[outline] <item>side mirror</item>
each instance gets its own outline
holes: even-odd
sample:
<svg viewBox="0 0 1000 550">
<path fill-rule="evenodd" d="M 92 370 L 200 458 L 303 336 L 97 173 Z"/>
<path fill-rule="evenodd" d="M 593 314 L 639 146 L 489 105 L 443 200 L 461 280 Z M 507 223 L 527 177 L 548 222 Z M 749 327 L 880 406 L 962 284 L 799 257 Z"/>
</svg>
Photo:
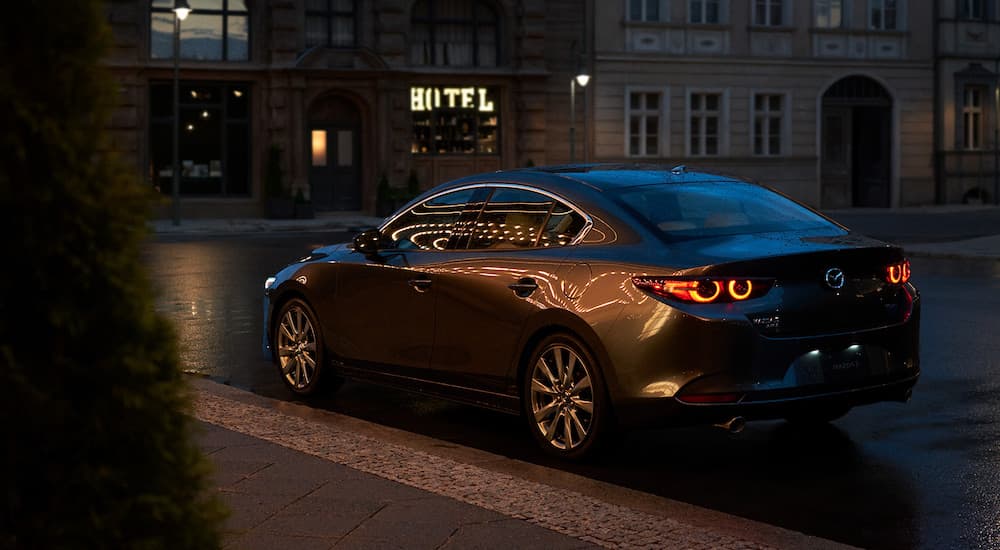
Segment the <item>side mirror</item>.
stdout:
<svg viewBox="0 0 1000 550">
<path fill-rule="evenodd" d="M 357 235 L 354 239 L 354 250 L 362 253 L 367 256 L 376 255 L 381 239 L 381 235 L 378 229 L 369 229 Z"/>
</svg>

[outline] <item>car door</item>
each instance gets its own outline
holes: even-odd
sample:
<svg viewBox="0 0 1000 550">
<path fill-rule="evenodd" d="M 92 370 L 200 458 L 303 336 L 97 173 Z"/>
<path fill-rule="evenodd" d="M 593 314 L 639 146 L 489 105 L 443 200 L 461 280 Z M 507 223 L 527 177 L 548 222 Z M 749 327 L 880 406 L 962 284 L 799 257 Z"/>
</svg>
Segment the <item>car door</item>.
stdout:
<svg viewBox="0 0 1000 550">
<path fill-rule="evenodd" d="M 447 244 L 464 209 L 481 189 L 469 189 L 445 194 L 419 204 L 389 221 L 382 229 L 382 242 L 377 253 L 364 256 L 357 252 L 357 261 L 341 265 L 338 289 L 339 325 L 331 331 L 338 340 L 336 348 L 344 351 L 344 361 L 351 365 L 411 377 L 426 378 L 433 348 L 435 331 L 435 268 L 441 261 Z"/>
<path fill-rule="evenodd" d="M 432 366 L 436 376 L 453 384 L 501 393 L 509 389 L 508 371 L 515 358 L 525 320 L 541 309 L 560 306 L 565 297 L 555 277 L 569 250 L 566 246 L 587 225 L 584 216 L 550 195 L 526 188 L 511 186 L 496 186 L 466 238 L 453 241 L 454 248 L 445 261 L 435 268 L 435 285 L 437 318 Z"/>
</svg>

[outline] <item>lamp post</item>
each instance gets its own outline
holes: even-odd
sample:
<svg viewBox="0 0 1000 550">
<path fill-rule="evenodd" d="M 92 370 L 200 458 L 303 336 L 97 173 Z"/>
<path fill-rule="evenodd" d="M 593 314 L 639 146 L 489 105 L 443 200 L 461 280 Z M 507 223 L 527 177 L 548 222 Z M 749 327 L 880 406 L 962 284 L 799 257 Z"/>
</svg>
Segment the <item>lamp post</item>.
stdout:
<svg viewBox="0 0 1000 550">
<path fill-rule="evenodd" d="M 175 226 L 180 224 L 180 211 L 179 196 L 180 178 L 179 145 L 179 46 L 180 23 L 187 17 L 191 10 L 186 0 L 175 0 L 172 10 L 175 14 L 173 44 L 173 128 L 172 169 L 172 219 Z"/>
<path fill-rule="evenodd" d="M 571 99 L 570 108 L 571 112 L 570 123 L 570 130 L 569 134 L 570 138 L 570 163 L 575 162 L 575 96 L 576 85 L 579 84 L 581 88 L 585 88 L 589 81 L 590 75 L 584 73 L 580 73 L 571 80 Z"/>
</svg>

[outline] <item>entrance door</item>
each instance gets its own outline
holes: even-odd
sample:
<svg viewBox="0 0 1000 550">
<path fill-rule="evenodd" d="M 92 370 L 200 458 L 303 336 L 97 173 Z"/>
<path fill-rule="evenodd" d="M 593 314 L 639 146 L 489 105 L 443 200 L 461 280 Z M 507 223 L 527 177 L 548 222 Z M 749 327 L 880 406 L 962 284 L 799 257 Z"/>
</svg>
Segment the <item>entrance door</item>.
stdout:
<svg viewBox="0 0 1000 550">
<path fill-rule="evenodd" d="M 882 85 L 869 77 L 857 75 L 843 78 L 835 83 L 824 93 L 822 102 L 821 135 L 821 204 L 822 208 L 863 207 L 889 207 L 891 203 L 892 115 L 892 98 Z"/>
<path fill-rule="evenodd" d="M 358 210 L 362 207 L 358 129 L 332 126 L 315 126 L 310 129 L 312 149 L 312 158 L 309 176 L 313 206 L 318 211 L 341 210 Z"/>
<path fill-rule="evenodd" d="M 854 120 L 853 127 L 855 150 L 853 166 L 853 205 L 861 207 L 888 207 L 890 203 L 890 177 L 889 160 L 891 156 L 890 143 L 890 116 L 888 107 L 860 106 L 854 108 Z"/>
<path fill-rule="evenodd" d="M 843 107 L 829 107 L 823 109 L 822 146 L 822 208 L 842 208 L 851 206 L 852 196 L 852 176 L 851 109 Z"/>
</svg>

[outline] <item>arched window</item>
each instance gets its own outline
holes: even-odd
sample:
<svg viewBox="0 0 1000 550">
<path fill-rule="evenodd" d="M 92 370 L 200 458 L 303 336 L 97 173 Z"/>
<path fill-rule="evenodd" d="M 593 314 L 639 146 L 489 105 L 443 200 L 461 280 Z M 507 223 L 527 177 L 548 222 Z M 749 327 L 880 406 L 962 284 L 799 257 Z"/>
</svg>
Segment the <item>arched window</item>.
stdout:
<svg viewBox="0 0 1000 550">
<path fill-rule="evenodd" d="M 413 4 L 411 15 L 411 62 L 415 65 L 470 67 L 496 67 L 499 63 L 499 26 L 496 11 L 487 2 L 462 0 L 419 0 Z"/>
</svg>

